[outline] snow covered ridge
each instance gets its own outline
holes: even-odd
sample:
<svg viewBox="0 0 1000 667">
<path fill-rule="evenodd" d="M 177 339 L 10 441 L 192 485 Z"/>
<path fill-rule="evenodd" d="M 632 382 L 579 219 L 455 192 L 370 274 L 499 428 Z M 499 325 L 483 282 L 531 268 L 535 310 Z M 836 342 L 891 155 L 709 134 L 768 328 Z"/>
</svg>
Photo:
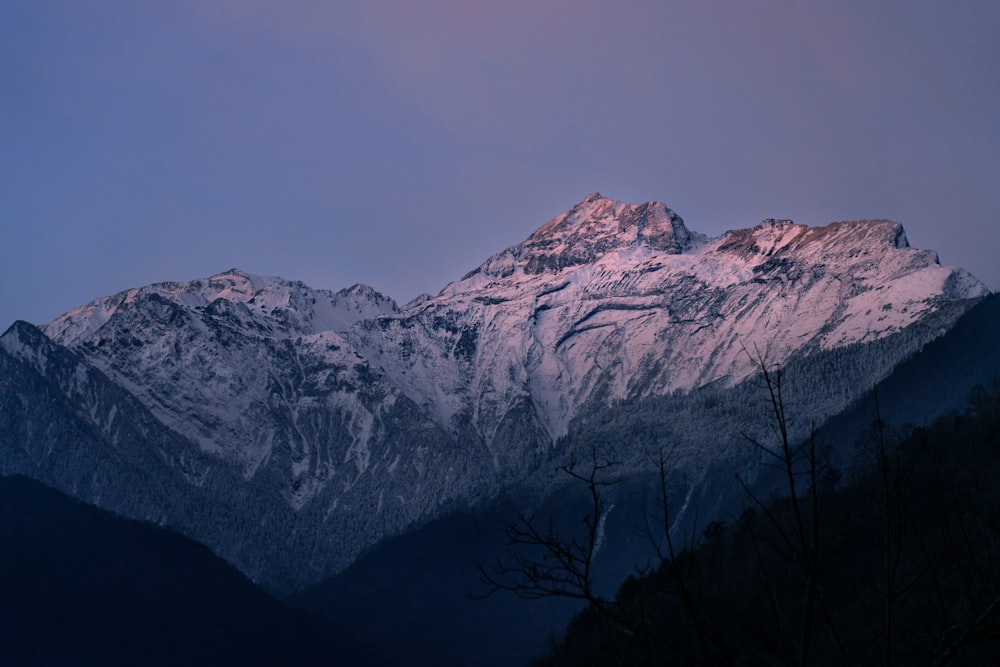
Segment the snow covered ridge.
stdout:
<svg viewBox="0 0 1000 667">
<path fill-rule="evenodd" d="M 313 289 L 300 282 L 291 282 L 275 277 L 265 277 L 249 274 L 236 268 L 208 278 L 185 283 L 167 282 L 124 291 L 115 295 L 98 299 L 65 313 L 43 328 L 48 336 L 66 345 L 72 345 L 93 335 L 120 309 L 127 309 L 138 300 L 155 296 L 185 308 L 203 309 L 221 300 L 227 302 L 237 315 L 253 322 L 263 335 L 282 337 L 306 335 L 323 331 L 343 331 L 356 321 L 399 312 L 396 302 L 362 283 L 336 292 Z"/>
<path fill-rule="evenodd" d="M 511 249 L 525 274 L 536 274 L 546 272 L 557 272 L 566 267 L 588 264 L 613 250 L 636 246 L 641 246 L 671 254 L 682 253 L 704 237 L 688 231 L 680 217 L 662 203 L 650 202 L 640 205 L 632 205 L 604 198 L 594 192 L 572 209 L 543 225 L 523 243 Z M 502 275 L 507 265 L 497 261 L 503 254 L 491 259 L 480 269 L 490 275 Z"/>
<path fill-rule="evenodd" d="M 273 399 L 275 384 L 286 384 L 285 354 L 277 353 L 277 341 L 288 341 L 305 382 L 353 384 L 359 367 L 385 397 L 405 395 L 439 426 L 455 433 L 469 426 L 490 449 L 508 414 L 527 406 L 550 439 L 564 434 L 570 421 L 589 403 L 691 389 L 718 381 L 734 385 L 754 371 L 744 349 L 767 346 L 778 358 L 884 338 L 930 316 L 944 303 L 984 296 L 988 288 L 963 270 L 941 267 L 934 252 L 911 249 L 900 224 L 884 220 L 834 223 L 815 228 L 775 219 L 711 239 L 687 229 L 682 219 L 662 203 L 628 204 L 593 194 L 539 228 L 527 240 L 496 255 L 434 297 L 413 300 L 402 310 L 391 300 L 360 284 L 335 293 L 276 278 L 251 275 L 234 269 L 201 281 L 157 284 L 97 300 L 61 316 L 43 329 L 54 340 L 83 352 L 101 368 L 133 388 L 159 416 L 206 448 L 240 461 L 250 475 L 271 449 L 246 416 Z M 355 450 L 366 451 L 368 416 L 356 422 Z M 355 403 L 358 395 L 343 394 L 339 400 Z"/>
<path fill-rule="evenodd" d="M 75 353 L 73 359 L 142 403 L 139 426 L 154 418 L 166 432 L 162 458 L 171 475 L 238 514 L 253 500 L 275 512 L 262 519 L 246 508 L 262 544 L 274 543 L 277 557 L 230 536 L 208 539 L 213 548 L 257 577 L 299 585 L 343 569 L 359 552 L 455 503 L 496 497 L 506 486 L 548 469 L 571 426 L 629 399 L 678 395 L 705 387 L 735 387 L 755 371 L 746 349 L 769 349 L 776 361 L 835 352 L 849 372 L 836 396 L 801 395 L 804 424 L 835 413 L 956 320 L 987 288 L 965 271 L 940 266 L 934 252 L 910 248 L 901 225 L 888 221 L 841 222 L 815 228 L 776 219 L 711 238 L 688 229 L 680 217 L 662 203 L 627 204 L 594 194 L 437 293 L 400 306 L 362 284 L 336 292 L 234 269 L 209 278 L 130 289 L 76 308 L 42 328 L 47 337 Z M 724 456 L 709 431 L 686 435 L 687 464 L 702 474 Z M 43 375 L 47 356 L 12 337 L 7 352 Z M 100 434 L 112 422 L 103 403 L 92 432 Z M 192 518 L 188 534 L 216 535 Z M 120 402 L 113 424 L 134 409 Z M 95 382 L 84 378 L 75 392 L 82 395 Z M 720 397 L 717 410 L 734 412 Z"/>
<path fill-rule="evenodd" d="M 935 252 L 910 249 L 900 224 L 889 221 L 840 222 L 816 228 L 773 219 L 711 239 L 687 229 L 680 217 L 661 203 L 628 204 L 593 195 L 541 227 L 524 242 L 495 255 L 433 298 L 420 301 L 376 327 L 362 321 L 350 333 L 351 340 L 414 400 L 430 405 L 442 422 L 469 417 L 487 442 L 513 403 L 528 401 L 552 438 L 565 434 L 568 422 L 588 403 L 685 390 L 720 381 L 732 385 L 755 370 L 744 349 L 769 348 L 777 358 L 885 338 L 933 314 L 944 303 L 981 297 L 989 290 L 965 271 L 939 266 Z M 452 353 L 423 356 L 409 354 L 410 349 L 441 348 Z"/>
</svg>

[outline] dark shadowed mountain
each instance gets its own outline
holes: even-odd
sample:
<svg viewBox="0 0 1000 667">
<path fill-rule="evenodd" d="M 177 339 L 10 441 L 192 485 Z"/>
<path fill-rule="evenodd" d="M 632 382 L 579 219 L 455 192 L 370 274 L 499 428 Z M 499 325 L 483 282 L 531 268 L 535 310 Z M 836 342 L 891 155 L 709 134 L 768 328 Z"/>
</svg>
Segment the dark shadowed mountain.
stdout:
<svg viewBox="0 0 1000 667">
<path fill-rule="evenodd" d="M 380 637 L 391 636 L 393 641 L 379 645 L 389 664 L 452 667 L 467 665 L 496 666 L 522 664 L 542 650 L 546 642 L 582 605 L 577 601 L 552 599 L 527 602 L 501 593 L 479 600 L 488 590 L 475 567 L 477 562 L 488 564 L 506 549 L 504 527 L 528 509 L 512 500 L 475 514 L 461 511 L 435 520 L 418 530 L 389 540 L 371 551 L 339 575 L 289 599 L 289 603 L 319 612 L 368 643 L 376 643 Z M 563 519 L 577 511 L 573 503 L 581 499 L 572 493 L 573 497 L 549 501 L 539 512 L 557 514 Z"/>
<path fill-rule="evenodd" d="M 375 665 L 374 655 L 353 639 L 319 617 L 286 607 L 254 586 L 245 576 L 201 545 L 173 532 L 119 517 L 67 497 L 35 481 L 20 477 L 0 477 L 0 663 L 11 665 Z"/>
<path fill-rule="evenodd" d="M 974 392 L 972 404 L 901 435 L 885 428 L 867 431 L 865 453 L 837 485 L 827 475 L 798 477 L 803 485 L 755 505 L 733 520 L 709 524 L 699 547 L 663 561 L 654 569 L 624 582 L 611 603 L 592 605 L 572 620 L 561 639 L 532 665 L 555 667 L 602 664 L 652 665 L 949 665 L 967 667 L 998 664 L 1000 657 L 1000 566 L 995 557 L 1000 541 L 997 519 L 1000 512 L 1000 385 Z"/>
<path fill-rule="evenodd" d="M 969 403 L 970 393 L 977 384 L 985 388 L 995 388 L 1000 380 L 1000 295 L 992 294 L 982 300 L 957 321 L 947 334 L 926 344 L 920 352 L 902 363 L 885 379 L 877 384 L 877 392 L 870 391 L 846 410 L 830 419 L 820 431 L 820 440 L 847 444 L 872 421 L 876 413 L 876 392 L 882 419 L 897 429 L 906 425 L 925 426 L 944 413 L 965 409 Z"/>
</svg>

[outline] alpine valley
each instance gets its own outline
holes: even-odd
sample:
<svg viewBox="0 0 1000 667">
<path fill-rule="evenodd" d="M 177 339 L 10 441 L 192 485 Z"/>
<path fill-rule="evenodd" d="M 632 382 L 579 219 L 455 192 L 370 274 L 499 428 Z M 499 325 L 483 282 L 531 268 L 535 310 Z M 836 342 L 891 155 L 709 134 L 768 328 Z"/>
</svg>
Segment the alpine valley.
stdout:
<svg viewBox="0 0 1000 667">
<path fill-rule="evenodd" d="M 91 301 L 40 327 L 17 321 L 0 337 L 0 474 L 28 476 L 78 499 L 127 517 L 167 526 L 206 545 L 272 594 L 293 595 L 352 570 L 407 538 L 411 549 L 428 548 L 419 530 L 446 531 L 451 516 L 482 517 L 559 507 L 568 481 L 555 468 L 594 450 L 620 461 L 621 490 L 642 488 L 657 452 L 668 451 L 674 527 L 684 534 L 735 511 L 743 495 L 733 478 L 765 485 L 761 458 L 744 436 L 766 439 L 771 430 L 757 377 L 761 362 L 781 366 L 793 440 L 846 411 L 982 303 L 991 303 L 986 286 L 961 269 L 940 266 L 935 252 L 911 248 L 900 224 L 884 220 L 838 222 L 815 228 L 775 219 L 710 238 L 691 230 L 663 203 L 628 204 L 593 194 L 432 296 L 424 295 L 403 306 L 361 284 L 336 292 L 234 269 L 205 279 L 149 285 Z M 429 540 L 442 549 L 477 520 L 456 520 L 450 538 Z M 626 496 L 614 505 L 625 526 Z M 306 606 L 323 607 L 317 587 Z M 907 419 L 930 419 L 933 407 Z M 634 553 L 623 547 L 621 561 L 631 563 Z"/>
</svg>

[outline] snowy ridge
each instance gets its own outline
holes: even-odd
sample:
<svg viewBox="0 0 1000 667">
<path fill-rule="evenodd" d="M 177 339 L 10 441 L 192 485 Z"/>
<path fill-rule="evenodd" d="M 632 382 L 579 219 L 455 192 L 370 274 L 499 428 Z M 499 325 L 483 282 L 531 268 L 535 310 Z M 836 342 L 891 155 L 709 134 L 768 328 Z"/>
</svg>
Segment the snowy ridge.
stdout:
<svg viewBox="0 0 1000 667">
<path fill-rule="evenodd" d="M 353 390 L 365 363 L 338 333 L 360 320 L 398 312 L 395 302 L 360 284 L 336 293 L 310 289 L 304 285 L 232 270 L 210 278 L 183 283 L 163 283 L 123 292 L 72 310 L 44 328 L 45 333 L 61 344 L 75 347 L 141 399 L 162 422 L 200 445 L 204 451 L 219 455 L 238 465 L 244 476 L 252 477 L 277 446 L 292 447 L 288 501 L 299 506 L 323 487 L 314 481 L 332 479 L 331 469 L 343 462 L 331 462 L 324 446 L 304 436 L 296 421 L 300 410 L 324 399 L 327 410 L 351 413 L 346 458 L 361 467 L 371 430 L 369 408 L 360 405 Z M 287 411 L 275 425 L 273 410 Z M 385 399 L 392 391 L 381 387 L 380 394 Z"/>
<path fill-rule="evenodd" d="M 910 248 L 901 225 L 885 220 L 834 223 L 816 228 L 773 219 L 711 239 L 687 229 L 682 219 L 662 203 L 628 204 L 593 194 L 539 228 L 526 241 L 496 255 L 434 297 L 415 299 L 401 312 L 393 301 L 360 284 L 336 293 L 234 270 L 204 280 L 153 285 L 97 300 L 60 317 L 43 330 L 56 341 L 85 351 L 99 367 L 118 377 L 173 428 L 239 464 L 250 477 L 273 449 L 275 428 L 263 428 L 254 415 L 282 405 L 293 418 L 301 401 L 311 405 L 318 380 L 354 389 L 373 381 L 382 400 L 404 394 L 444 429 L 456 433 L 470 428 L 489 449 L 511 412 L 529 410 L 550 441 L 566 433 L 569 422 L 591 403 L 691 389 L 720 381 L 731 386 L 754 371 L 745 349 L 765 346 L 781 357 L 878 339 L 896 333 L 936 311 L 943 302 L 982 297 L 988 290 L 964 271 L 939 266 L 935 253 Z M 355 393 L 327 391 L 326 406 L 353 414 L 349 450 L 364 462 L 372 406 L 362 408 Z M 301 460 L 291 470 L 297 480 L 308 472 Z M 310 474 L 327 474 L 316 463 Z"/>
<path fill-rule="evenodd" d="M 180 474 L 222 504 L 240 507 L 250 496 L 298 518 L 290 528 L 285 514 L 260 529 L 301 551 L 295 564 L 271 562 L 239 543 L 212 545 L 236 562 L 253 563 L 254 572 L 298 571 L 303 581 L 344 568 L 361 550 L 452 503 L 493 497 L 507 485 L 534 475 L 575 421 L 599 414 L 619 401 L 737 385 L 755 371 L 746 349 L 768 349 L 777 361 L 857 347 L 891 340 L 852 382 L 859 393 L 934 336 L 942 334 L 987 288 L 965 271 L 940 266 L 934 252 L 910 248 L 901 225 L 888 220 L 841 222 L 815 228 L 775 219 L 713 238 L 689 230 L 679 216 L 661 203 L 629 204 L 593 194 L 436 294 L 411 300 L 404 308 L 362 284 L 336 292 L 234 269 L 206 279 L 156 284 L 105 297 L 70 311 L 43 328 L 45 334 L 134 396 L 158 421 L 193 445 L 185 457 L 214 462 Z M 692 479 L 700 479 L 717 456 L 708 433 L 691 447 Z M 9 351 L 44 372 L 47 354 L 18 338 L 8 338 Z M 850 390 L 814 406 L 803 418 L 821 420 L 852 400 Z M 110 436 L 121 417 L 106 411 L 94 415 L 95 427 Z M 84 378 L 65 391 L 83 396 L 88 381 Z M 218 475 L 238 481 L 216 489 Z"/>
<path fill-rule="evenodd" d="M 487 443 L 512 406 L 529 402 L 553 439 L 566 433 L 568 423 L 589 403 L 684 390 L 719 381 L 732 385 L 754 371 L 745 350 L 758 346 L 774 350 L 778 357 L 879 339 L 900 331 L 936 311 L 944 302 L 985 296 L 987 288 L 964 271 L 939 266 L 935 252 L 910 249 L 901 225 L 890 221 L 841 222 L 815 228 L 775 219 L 713 239 L 688 231 L 679 217 L 662 204 L 628 205 L 594 194 L 540 228 L 525 241 L 494 256 L 435 297 L 409 306 L 402 314 L 373 327 L 361 322 L 347 336 L 414 400 L 428 405 L 443 423 L 468 418 Z M 413 354 L 413 350 L 436 350 L 439 354 Z"/>
<path fill-rule="evenodd" d="M 313 334 L 322 331 L 345 331 L 356 321 L 400 312 L 395 302 L 361 283 L 337 292 L 313 289 L 300 282 L 291 282 L 275 277 L 263 277 L 232 269 L 206 279 L 183 283 L 167 282 L 121 292 L 113 296 L 102 298 L 67 312 L 43 328 L 47 335 L 65 345 L 72 345 L 93 335 L 121 309 L 125 309 L 137 302 L 155 296 L 188 309 L 203 309 L 220 302 L 233 313 L 238 313 L 248 322 L 252 321 L 260 333 L 269 337 L 287 337 Z"/>
</svg>

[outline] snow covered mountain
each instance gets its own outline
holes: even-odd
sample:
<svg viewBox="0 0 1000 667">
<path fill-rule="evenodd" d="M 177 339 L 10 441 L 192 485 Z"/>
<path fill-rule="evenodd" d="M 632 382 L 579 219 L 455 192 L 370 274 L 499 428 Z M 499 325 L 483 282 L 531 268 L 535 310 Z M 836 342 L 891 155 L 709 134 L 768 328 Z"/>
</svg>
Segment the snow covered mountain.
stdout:
<svg viewBox="0 0 1000 667">
<path fill-rule="evenodd" d="M 940 266 L 934 253 L 910 248 L 900 225 L 889 221 L 842 222 L 815 228 L 772 220 L 711 239 L 687 229 L 680 217 L 661 203 L 631 205 L 594 194 L 438 293 L 401 307 L 360 284 L 336 293 L 234 270 L 203 280 L 132 289 L 76 308 L 41 329 L 81 369 L 78 384 L 59 387 L 72 403 L 92 375 L 124 391 L 174 442 L 154 457 L 165 472 L 255 526 L 257 540 L 200 528 L 174 491 L 163 491 L 161 520 L 194 535 L 274 589 L 288 590 L 340 570 L 369 546 L 453 505 L 481 502 L 538 473 L 541 462 L 557 460 L 573 447 L 582 422 L 642 398 L 694 396 L 708 388 L 720 395 L 745 383 L 756 368 L 746 350 L 765 349 L 775 362 L 848 357 L 850 372 L 831 397 L 799 392 L 805 418 L 818 420 L 835 413 L 928 341 L 945 331 L 987 288 L 964 271 Z M 53 344 L 17 325 L 0 340 L 0 348 L 23 373 L 45 379 L 49 369 L 37 349 Z M 97 441 L 111 441 L 122 406 L 76 411 L 74 418 L 93 425 Z M 688 448 L 688 467 L 719 463 L 709 430 Z M 30 460 L 0 456 L 4 471 L 33 475 Z M 31 420 L 20 403 L 10 401 L 2 417 L 13 424 Z M 92 482 L 84 500 L 109 497 Z M 168 450 L 200 464 L 184 466 Z M 133 435 L 129 447 L 142 449 L 141 435 Z M 116 510 L 136 513 L 124 500 Z"/>
<path fill-rule="evenodd" d="M 275 278 L 264 278 L 233 270 L 202 281 L 157 284 L 104 298 L 68 312 L 42 329 L 55 341 L 78 350 L 136 394 L 167 425 L 197 442 L 203 449 L 237 465 L 247 479 L 279 448 L 290 449 L 292 478 L 299 481 L 287 499 L 298 506 L 313 486 L 330 477 L 330 452 L 319 442 L 308 454 L 295 420 L 323 397 L 328 411 L 350 415 L 343 424 L 326 424 L 333 442 L 351 442 L 344 456 L 362 470 L 367 464 L 367 446 L 375 410 L 387 409 L 394 401 L 394 390 L 378 380 L 341 334 L 357 321 L 398 312 L 395 302 L 360 284 L 335 294 Z M 262 428 L 262 423 L 275 420 L 275 410 L 286 428 Z M 354 390 L 360 384 L 365 385 L 366 396 Z"/>
<path fill-rule="evenodd" d="M 661 203 L 630 205 L 592 194 L 568 212 L 545 224 L 523 243 L 494 256 L 435 297 L 410 308 L 397 317 L 359 323 L 350 334 L 358 349 L 414 400 L 428 404 L 442 424 L 468 420 L 489 444 L 515 405 L 526 405 L 551 439 L 566 434 L 568 423 L 588 404 L 692 389 L 718 381 L 732 386 L 755 371 L 748 350 L 769 348 L 773 360 L 882 339 L 932 315 L 946 304 L 986 295 L 986 287 L 964 271 L 939 266 L 935 252 L 910 249 L 901 225 L 887 221 L 843 222 L 816 229 L 774 219 L 711 239 L 689 231 L 679 217 Z"/>
</svg>

